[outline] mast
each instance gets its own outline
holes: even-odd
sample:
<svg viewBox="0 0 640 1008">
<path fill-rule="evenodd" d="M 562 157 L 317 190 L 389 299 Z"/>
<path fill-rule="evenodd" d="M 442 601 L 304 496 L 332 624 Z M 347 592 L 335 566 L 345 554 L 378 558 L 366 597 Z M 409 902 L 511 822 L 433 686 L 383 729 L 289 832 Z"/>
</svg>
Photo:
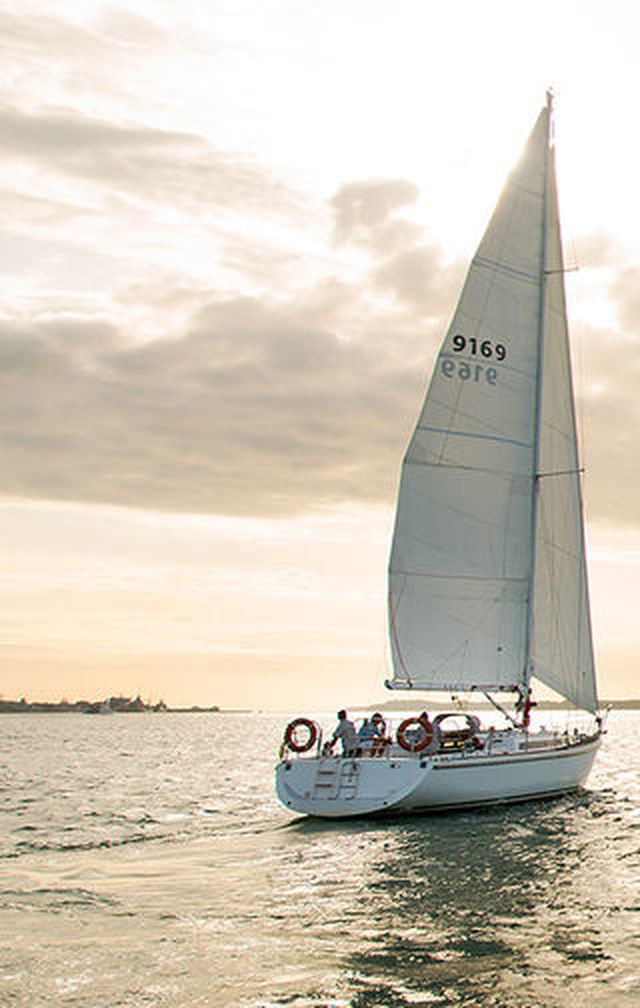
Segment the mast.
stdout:
<svg viewBox="0 0 640 1008">
<path fill-rule="evenodd" d="M 553 94 L 550 88 L 546 93 L 546 110 L 547 114 L 544 168 L 542 234 L 540 272 L 539 307 L 537 342 L 537 363 L 534 429 L 534 450 L 532 500 L 530 538 L 531 560 L 528 593 L 528 603 L 523 676 L 525 695 L 529 693 L 531 677 L 533 673 L 531 652 L 534 626 L 534 589 L 536 574 L 536 534 L 538 519 L 540 484 L 540 442 L 542 387 L 545 327 L 545 308 L 547 277 L 548 215 L 551 129 L 551 119 L 553 100 Z"/>
</svg>

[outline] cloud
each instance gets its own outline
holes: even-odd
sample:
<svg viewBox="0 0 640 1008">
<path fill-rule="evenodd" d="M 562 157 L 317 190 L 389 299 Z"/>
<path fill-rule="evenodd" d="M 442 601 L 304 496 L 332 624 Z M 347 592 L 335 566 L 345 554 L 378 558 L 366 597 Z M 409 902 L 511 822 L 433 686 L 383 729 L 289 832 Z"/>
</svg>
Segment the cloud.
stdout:
<svg viewBox="0 0 640 1008">
<path fill-rule="evenodd" d="M 26 108 L 6 99 L 0 109 L 4 161 L 22 182 L 22 191 L 3 205 L 11 210 L 12 240 L 3 257 L 9 276 L 24 275 L 42 291 L 39 300 L 26 282 L 30 310 L 0 323 L 0 493 L 28 498 L 94 502 L 170 511 L 256 515 L 291 515 L 346 501 L 379 502 L 392 499 L 403 449 L 417 408 L 448 282 L 438 249 L 419 245 L 420 229 L 401 214 L 417 199 L 417 187 L 401 179 L 358 181 L 342 187 L 327 208 L 319 207 L 256 160 L 216 147 L 198 133 L 90 113 L 66 104 Z M 213 257 L 209 272 L 180 273 L 176 249 L 195 238 L 195 251 Z M 14 25 L 15 37 L 34 59 L 42 59 L 42 30 L 28 37 Z M 102 44 L 97 30 L 68 29 L 98 52 Z M 334 210 L 338 255 L 321 241 L 332 222 L 325 210 Z M 171 265 L 150 257 L 168 236 L 173 241 Z M 439 280 L 418 297 L 419 269 L 437 272 Z M 60 311 L 57 289 L 71 288 L 73 310 Z M 122 29 L 121 14 L 100 24 L 100 31 Z M 354 242 L 363 254 L 357 266 L 345 265 Z M 145 219 L 144 242 L 131 226 L 135 214 Z M 306 240 L 314 268 L 299 253 Z"/>
<path fill-rule="evenodd" d="M 249 298 L 211 301 L 201 307 L 184 336 L 134 347 L 112 325 L 69 320 L 0 328 L 0 371 L 2 378 L 0 433 L 4 463 L 0 475 L 0 492 L 28 497 L 92 501 L 165 510 L 261 515 L 294 513 L 345 500 L 386 501 L 392 496 L 402 447 L 421 389 L 414 361 L 401 367 L 379 342 L 345 342 L 321 324 L 321 315 L 331 316 L 332 306 L 291 301 L 285 306 Z"/>
<path fill-rule="evenodd" d="M 640 301 L 638 294 L 640 267 L 624 267 L 611 270 L 609 296 L 618 318 L 617 326 L 607 329 L 584 324 L 578 328 L 581 356 L 576 386 L 584 401 L 578 412 L 583 430 L 583 456 L 585 463 L 588 513 L 592 519 L 630 524 L 637 524 L 640 507 L 640 457 L 638 453 L 638 434 L 640 423 Z"/>
<path fill-rule="evenodd" d="M 639 340 L 640 336 L 640 266 L 633 264 L 616 271 L 611 280 L 610 293 L 613 301 L 616 305 L 621 332 L 625 334 L 627 339 Z"/>
<path fill-rule="evenodd" d="M 159 318 L 176 310 L 183 321 L 164 337 L 141 343 L 125 325 L 104 319 L 62 315 L 0 325 L 0 429 L 4 462 L 0 475 L 0 492 L 26 497 L 98 502 L 161 510 L 254 515 L 294 514 L 345 501 L 386 502 L 392 500 L 402 451 L 418 406 L 430 354 L 441 320 L 437 317 L 448 285 L 438 250 L 410 247 L 386 259 L 377 250 L 357 282 L 326 274 L 297 292 L 236 296 L 183 286 L 131 288 L 132 308 L 141 298 L 154 304 Z M 425 289 L 435 298 L 430 309 L 426 294 L 416 312 L 417 278 L 422 269 Z M 402 255 L 415 257 L 411 277 L 402 284 Z M 370 297 L 375 288 L 394 294 L 393 302 Z M 384 227 L 387 214 L 376 210 L 372 218 Z M 428 271 L 437 273 L 438 283 L 429 284 Z"/>
<path fill-rule="evenodd" d="M 174 205 L 196 206 L 203 215 L 216 206 L 269 213 L 300 213 L 304 205 L 303 199 L 269 172 L 247 158 L 216 149 L 205 139 L 193 133 L 165 130 L 137 124 L 124 124 L 90 117 L 69 109 L 49 108 L 29 113 L 6 104 L 0 107 L 0 129 L 3 135 L 3 158 L 32 162 L 48 173 L 80 177 L 87 182 L 127 194 L 145 203 L 170 201 Z"/>
<path fill-rule="evenodd" d="M 434 245 L 418 245 L 399 252 L 390 258 L 376 270 L 373 279 L 376 289 L 393 292 L 398 300 L 412 306 L 414 310 L 420 314 L 437 316 L 451 308 L 451 290 L 454 285 L 459 285 L 462 279 L 462 270 L 459 264 L 446 265 L 443 261 L 441 249 Z"/>
<path fill-rule="evenodd" d="M 577 265 L 589 268 L 596 268 L 610 266 L 614 266 L 620 258 L 620 248 L 612 236 L 602 232 L 581 236 L 573 242 L 569 253 L 566 257 L 566 267 L 571 268 Z"/>
<path fill-rule="evenodd" d="M 402 453 L 424 390 L 432 357 L 462 279 L 462 266 L 449 262 L 409 216 L 419 194 L 415 184 L 399 178 L 354 180 L 341 186 L 329 202 L 334 224 L 308 197 L 255 159 L 215 145 L 187 118 L 188 128 L 167 128 L 135 102 L 128 120 L 98 102 L 101 74 L 114 76 L 124 44 L 158 53 L 171 42 L 160 23 L 147 33 L 145 20 L 116 9 L 90 27 L 41 18 L 31 26 L 0 13 L 6 36 L 30 68 L 30 78 L 42 81 L 47 37 L 66 55 L 64 86 L 41 105 L 8 90 L 0 108 L 5 174 L 18 182 L 16 193 L 2 196 L 6 240 L 1 261 L 11 279 L 24 278 L 25 302 L 0 324 L 0 493 L 37 498 L 98 502 L 171 511 L 257 515 L 290 515 L 345 501 L 379 503 L 392 501 Z M 582 396 L 590 419 L 587 449 L 589 512 L 594 517 L 633 521 L 640 474 L 635 471 L 640 310 L 636 269 L 615 270 L 620 252 L 605 234 L 581 240 L 579 258 L 611 279 L 609 298 L 618 308 L 619 333 L 588 331 L 587 372 L 591 377 Z M 95 63 L 84 109 L 73 101 L 73 81 Z M 58 313 L 68 285 L 75 310 Z M 155 251 L 170 247 L 170 261 Z"/>
<path fill-rule="evenodd" d="M 445 262 L 440 249 L 412 228 L 385 250 L 381 236 L 414 188 L 398 179 L 379 183 L 355 183 L 341 188 L 332 203 L 342 243 L 355 242 L 366 255 L 358 271 L 339 272 L 341 257 L 328 258 L 316 280 L 298 288 L 274 289 L 265 270 L 263 291 L 248 297 L 161 277 L 132 284 L 119 316 L 103 313 L 45 314 L 0 324 L 0 438 L 2 442 L 1 493 L 26 497 L 105 503 L 169 511 L 263 516 L 299 514 L 341 502 L 392 503 L 404 448 L 423 395 L 433 355 L 454 304 L 462 275 L 461 264 Z M 614 270 L 615 254 L 608 251 L 602 262 L 622 327 L 616 334 L 582 326 L 586 382 L 578 387 L 587 425 L 588 508 L 591 518 L 635 522 L 640 476 L 636 464 L 635 434 L 640 425 L 637 391 L 640 377 L 640 306 L 634 269 Z M 141 342 L 134 319 L 142 307 L 154 313 L 156 338 Z M 270 255 L 268 246 L 259 254 L 248 249 L 250 273 Z M 120 138 L 135 151 L 139 137 Z M 235 249 L 242 271 L 242 244 Z"/>
<path fill-rule="evenodd" d="M 403 207 L 416 202 L 419 192 L 413 183 L 399 179 L 381 179 L 354 182 L 343 185 L 336 193 L 331 201 L 335 216 L 334 240 L 339 244 L 346 242 L 356 242 L 387 253 L 414 241 L 420 232 L 416 225 L 397 216 L 396 211 Z"/>
</svg>

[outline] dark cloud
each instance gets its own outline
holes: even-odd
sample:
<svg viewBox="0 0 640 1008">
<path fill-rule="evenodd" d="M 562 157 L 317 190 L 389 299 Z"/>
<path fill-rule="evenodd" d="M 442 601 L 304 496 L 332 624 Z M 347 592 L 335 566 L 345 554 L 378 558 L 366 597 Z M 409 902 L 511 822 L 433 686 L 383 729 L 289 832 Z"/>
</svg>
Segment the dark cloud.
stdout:
<svg viewBox="0 0 640 1008">
<path fill-rule="evenodd" d="M 378 501 L 391 499 L 404 441 L 420 395 L 421 376 L 414 359 L 400 367 L 380 343 L 342 341 L 303 303 L 279 306 L 245 298 L 205 304 L 184 336 L 139 347 L 127 346 L 112 325 L 66 322 L 1 328 L 0 341 L 2 470 L 0 492 L 22 496 L 93 501 L 170 510 L 243 514 L 286 514 L 345 500 Z"/>
<path fill-rule="evenodd" d="M 0 105 L 4 161 L 20 167 L 21 179 L 46 178 L 46 193 L 28 187 L 12 201 L 13 239 L 5 249 L 6 269 L 63 290 L 68 276 L 76 293 L 86 281 L 105 294 L 118 271 L 103 253 L 113 249 L 127 268 L 137 254 L 113 241 L 114 235 L 131 236 L 130 214 L 139 208 L 151 222 L 154 210 L 185 213 L 185 228 L 208 220 L 219 241 L 217 267 L 232 268 L 245 287 L 265 292 L 256 297 L 240 297 L 210 290 L 184 276 L 165 284 L 137 262 L 129 284 L 90 312 L 88 299 L 56 318 L 51 289 L 34 310 L 33 320 L 0 324 L 0 492 L 27 497 L 97 502 L 165 510 L 262 515 L 295 513 L 342 501 L 390 501 L 404 445 L 418 404 L 437 323 L 417 324 L 417 276 L 421 268 L 438 272 L 439 284 L 425 282 L 435 300 L 429 313 L 423 296 L 419 313 L 438 315 L 445 274 L 436 251 L 418 247 L 419 228 L 400 215 L 419 195 L 414 185 L 399 179 L 359 182 L 341 188 L 332 202 L 337 240 L 358 243 L 370 254 L 358 281 L 329 276 L 303 287 L 298 269 L 294 284 L 277 289 L 278 279 L 293 270 L 297 248 L 262 222 L 278 213 L 286 225 L 330 220 L 258 162 L 217 148 L 197 133 L 87 115 L 71 106 L 23 108 L 7 102 Z M 42 32 L 25 33 L 18 23 L 3 22 L 28 59 L 42 59 Z M 100 53 L 105 32 L 121 34 L 126 16 L 121 12 L 84 33 L 89 51 Z M 142 343 L 133 321 L 107 322 L 104 316 L 135 319 L 143 315 L 155 337 Z M 20 235 L 20 203 L 30 219 Z M 68 205 L 79 181 L 78 205 Z"/>
<path fill-rule="evenodd" d="M 446 320 L 420 321 L 410 305 L 376 309 L 362 297 L 362 289 L 330 279 L 294 298 L 201 297 L 186 328 L 177 336 L 136 346 L 118 327 L 106 322 L 63 319 L 0 327 L 0 434 L 3 465 L 0 471 L 0 493 L 31 497 L 90 501 L 164 510 L 255 515 L 294 514 L 345 501 L 388 503 L 393 499 L 401 456 L 422 398 L 434 352 Z M 615 334 L 575 325 L 580 350 L 576 380 L 584 442 L 588 514 L 592 519 L 636 522 L 640 489 L 637 435 L 640 424 L 640 310 L 635 307 L 635 276 L 630 272 L 618 276 L 620 312 L 629 323 L 627 331 Z M 456 293 L 450 285 L 448 301 L 451 306 Z"/>
<path fill-rule="evenodd" d="M 113 324 L 66 317 L 0 327 L 0 434 L 3 446 L 0 492 L 22 496 L 99 502 L 165 510 L 261 515 L 291 514 L 343 501 L 382 502 L 392 498 L 403 448 L 418 406 L 449 276 L 436 249 L 409 246 L 394 257 L 377 252 L 359 285 L 328 276 L 294 296 L 226 297 L 183 287 L 145 288 L 143 299 L 154 303 L 159 312 L 181 305 L 189 320 L 173 337 L 139 343 Z M 377 305 L 369 293 L 376 288 L 394 294 L 393 307 Z M 385 206 L 397 205 L 401 182 L 388 185 Z M 374 200 L 371 227 L 384 225 L 386 218 Z M 420 273 L 425 289 L 416 312 Z M 437 321 L 416 322 L 424 312 Z M 143 295 L 131 289 L 134 305 Z"/>
<path fill-rule="evenodd" d="M 610 288 L 611 303 L 617 310 L 618 324 L 612 329 L 584 325 L 576 327 L 580 352 L 576 356 L 577 374 L 576 387 L 583 400 L 579 415 L 583 430 L 583 456 L 586 467 L 586 497 L 589 515 L 593 518 L 636 525 L 640 514 L 640 454 L 638 450 L 638 433 L 640 426 L 640 301 L 638 295 L 640 269 L 628 267 L 613 272 Z"/>
<path fill-rule="evenodd" d="M 395 180 L 372 190 L 369 182 L 342 188 L 333 204 L 342 236 L 369 234 L 370 265 L 357 282 L 329 276 L 294 294 L 275 292 L 253 297 L 233 297 L 184 285 L 150 281 L 130 288 L 131 306 L 154 305 L 159 317 L 176 309 L 188 321 L 164 338 L 139 343 L 125 325 L 76 317 L 49 318 L 0 326 L 0 438 L 2 442 L 1 493 L 28 497 L 87 501 L 172 511 L 258 515 L 294 514 L 345 501 L 388 503 L 393 499 L 401 457 L 425 388 L 434 352 L 452 309 L 463 273 L 459 264 L 446 264 L 438 247 L 415 240 L 413 231 L 405 231 L 405 244 L 383 250 L 377 239 L 413 188 Z M 635 521 L 640 475 L 635 441 L 640 424 L 640 304 L 636 270 L 612 272 L 607 252 L 605 274 L 612 277 L 611 296 L 619 310 L 620 332 L 615 334 L 583 329 L 579 414 L 586 417 L 587 504 L 591 518 Z M 356 211 L 345 213 L 344 192 L 369 194 Z"/>
<path fill-rule="evenodd" d="M 585 382 L 584 407 L 580 412 L 583 437 L 583 458 L 586 469 L 586 498 L 588 515 L 593 519 L 620 523 L 637 524 L 640 513 L 640 455 L 638 451 L 638 432 L 640 428 L 640 338 L 629 339 L 611 336 L 609 332 L 593 330 L 588 333 L 589 346 L 584 355 L 585 370 L 591 377 Z"/>
</svg>

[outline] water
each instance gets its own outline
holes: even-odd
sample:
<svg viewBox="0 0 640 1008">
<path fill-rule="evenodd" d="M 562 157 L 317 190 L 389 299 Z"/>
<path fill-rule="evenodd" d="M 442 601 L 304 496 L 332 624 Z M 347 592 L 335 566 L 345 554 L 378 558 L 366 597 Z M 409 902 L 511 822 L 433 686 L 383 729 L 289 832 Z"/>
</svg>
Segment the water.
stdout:
<svg viewBox="0 0 640 1008">
<path fill-rule="evenodd" d="M 282 1008 L 423 1008 L 446 1005 L 500 1008 L 550 1008 L 578 1002 L 590 1006 L 637 1006 L 640 983 L 640 791 L 635 757 L 640 739 L 640 714 L 614 713 L 586 792 L 556 800 L 490 810 L 386 821 L 329 823 L 297 819 L 279 806 L 272 790 L 272 770 L 285 719 L 269 715 L 8 715 L 0 718 L 2 749 L 0 764 L 0 1006 L 27 1008 Z"/>
</svg>

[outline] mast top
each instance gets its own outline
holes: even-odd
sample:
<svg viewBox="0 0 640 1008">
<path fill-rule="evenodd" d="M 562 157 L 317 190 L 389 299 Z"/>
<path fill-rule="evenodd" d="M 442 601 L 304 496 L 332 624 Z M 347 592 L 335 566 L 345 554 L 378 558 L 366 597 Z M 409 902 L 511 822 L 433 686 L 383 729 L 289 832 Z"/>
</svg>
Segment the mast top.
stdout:
<svg viewBox="0 0 640 1008">
<path fill-rule="evenodd" d="M 554 101 L 556 96 L 552 87 L 550 86 L 546 92 L 547 129 L 547 146 L 550 147 L 554 145 Z"/>
</svg>

